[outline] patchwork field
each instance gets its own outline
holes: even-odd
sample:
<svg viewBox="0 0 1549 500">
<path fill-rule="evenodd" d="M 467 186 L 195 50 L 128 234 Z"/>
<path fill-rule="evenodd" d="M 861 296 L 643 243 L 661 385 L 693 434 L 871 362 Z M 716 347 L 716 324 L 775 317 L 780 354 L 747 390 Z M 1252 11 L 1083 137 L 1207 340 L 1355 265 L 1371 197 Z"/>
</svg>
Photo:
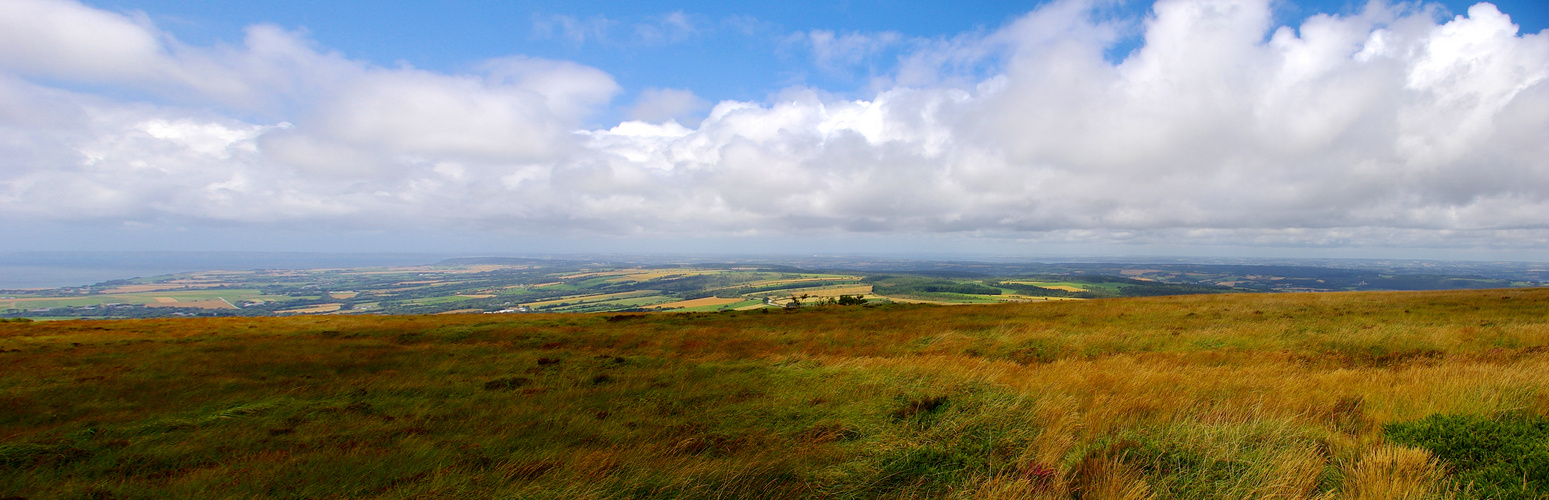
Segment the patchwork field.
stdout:
<svg viewBox="0 0 1549 500">
<path fill-rule="evenodd" d="M 567 296 L 555 299 L 520 304 L 523 306 L 537 308 L 566 305 L 575 305 L 619 301 L 617 300 L 654 296 L 660 293 L 654 290 L 646 290 L 605 294 L 594 294 Z"/>
<path fill-rule="evenodd" d="M 845 265 L 882 268 L 867 272 L 845 267 L 806 268 L 780 263 L 641 264 L 514 258 L 449 259 L 433 265 L 357 268 L 220 270 L 126 279 L 58 289 L 0 290 L 0 319 L 24 317 L 32 319 L 263 316 L 310 314 L 432 314 L 450 311 L 500 313 L 555 312 L 639 312 L 664 308 L 682 312 L 706 312 L 794 306 L 789 297 L 807 295 L 800 307 L 820 305 L 845 294 L 871 303 L 981 304 L 1174 295 L 1395 287 L 1399 289 L 1525 287 L 1549 284 L 1549 270 L 1496 263 L 1493 278 L 1464 275 L 1433 275 L 1326 268 L 1266 266 L 1179 265 L 1132 267 L 1123 265 L 950 263 L 925 261 L 849 262 Z M 1442 268 L 1458 271 L 1483 271 L 1441 262 Z"/>
<path fill-rule="evenodd" d="M 0 497 L 47 498 L 1133 498 L 1137 499 L 1432 498 L 1538 499 L 1549 491 L 1549 289 L 1483 291 L 1212 295 L 941 307 L 920 305 L 834 306 L 713 313 L 668 313 L 218 318 L 0 323 Z"/>
<path fill-rule="evenodd" d="M 164 288 L 132 293 L 106 293 L 80 296 L 52 297 L 0 298 L 0 309 L 29 309 L 73 307 L 96 307 L 116 305 L 134 305 L 150 307 L 175 307 L 198 308 L 236 309 L 231 303 L 289 299 L 293 297 L 269 295 L 254 289 L 201 289 L 187 290 L 180 286 L 173 289 Z"/>
<path fill-rule="evenodd" d="M 737 298 L 706 297 L 704 298 L 660 304 L 653 307 L 660 309 L 691 308 L 711 306 L 722 306 L 741 302 L 745 299 Z"/>
<path fill-rule="evenodd" d="M 203 300 L 181 301 L 174 300 L 166 301 L 159 300 L 155 303 L 145 304 L 146 307 L 171 307 L 190 308 L 213 309 L 237 309 L 237 307 L 223 300 Z"/>
</svg>

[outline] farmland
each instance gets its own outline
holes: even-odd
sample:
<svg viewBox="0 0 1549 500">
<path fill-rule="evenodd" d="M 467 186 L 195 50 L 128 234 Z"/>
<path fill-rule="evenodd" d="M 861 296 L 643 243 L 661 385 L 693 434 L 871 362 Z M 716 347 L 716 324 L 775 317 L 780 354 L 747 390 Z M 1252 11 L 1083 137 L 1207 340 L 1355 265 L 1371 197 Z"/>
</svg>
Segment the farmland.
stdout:
<svg viewBox="0 0 1549 500">
<path fill-rule="evenodd" d="M 343 315 L 0 323 L 0 405 L 0 495 L 30 498 L 260 497 L 445 498 L 1413 498 L 1544 498 L 1549 486 L 1549 289 L 1466 291 L 1200 295 L 941 306 L 871 303 L 715 312 L 401 316 Z"/>
<path fill-rule="evenodd" d="M 688 312 L 791 307 L 836 301 L 844 295 L 875 303 L 986 303 L 1114 296 L 1115 287 L 1099 283 L 1085 286 L 1043 289 L 1027 285 L 995 288 L 985 279 L 926 280 L 939 286 L 919 286 L 907 276 L 872 276 L 839 272 L 820 272 L 775 265 L 628 266 L 615 264 L 501 259 L 494 264 L 478 260 L 425 266 L 298 270 L 212 271 L 122 280 L 72 288 L 44 290 L 13 290 L 0 293 L 0 310 L 7 317 L 56 318 L 104 318 L 229 315 L 392 314 L 568 312 L 572 313 L 677 310 Z M 1231 290 L 1223 287 L 1196 287 L 1183 293 L 1214 293 Z M 874 290 L 877 280 L 892 287 L 887 294 Z M 1155 287 L 1159 284 L 1137 281 L 1138 287 Z"/>
<path fill-rule="evenodd" d="M 126 279 L 68 288 L 0 291 L 0 317 L 24 317 L 37 319 L 232 316 L 563 312 L 572 313 L 666 311 L 697 312 L 816 306 L 844 299 L 871 303 L 986 304 L 1236 292 L 1273 292 L 1400 289 L 1434 287 L 1531 287 L 1549 281 L 1549 271 L 1529 265 L 1501 265 L 1494 268 L 1440 267 L 1444 269 L 1494 271 L 1494 275 L 1420 275 L 1397 267 L 1378 271 L 1281 266 L 1054 264 L 997 264 L 912 261 L 795 261 L 714 263 L 642 263 L 504 258 L 466 258 L 416 266 L 302 269 L 215 270 Z"/>
</svg>

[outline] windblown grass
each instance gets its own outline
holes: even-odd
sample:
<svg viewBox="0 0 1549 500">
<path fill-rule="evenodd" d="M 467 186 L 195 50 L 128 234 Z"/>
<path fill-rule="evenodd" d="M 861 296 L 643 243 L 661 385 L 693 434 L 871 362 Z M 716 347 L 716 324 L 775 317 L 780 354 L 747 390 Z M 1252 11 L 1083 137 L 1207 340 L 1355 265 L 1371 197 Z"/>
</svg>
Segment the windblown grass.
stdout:
<svg viewBox="0 0 1549 500">
<path fill-rule="evenodd" d="M 688 314 L 246 318 L 0 323 L 0 495 L 33 498 L 257 497 L 734 498 L 1474 498 L 1482 491 L 1514 491 L 1538 499 L 1546 491 L 1528 484 L 1489 489 L 1425 440 L 1401 433 L 1438 414 L 1473 421 L 1540 421 L 1549 414 L 1549 290 L 1200 296 L 954 307 L 892 305 Z"/>
</svg>

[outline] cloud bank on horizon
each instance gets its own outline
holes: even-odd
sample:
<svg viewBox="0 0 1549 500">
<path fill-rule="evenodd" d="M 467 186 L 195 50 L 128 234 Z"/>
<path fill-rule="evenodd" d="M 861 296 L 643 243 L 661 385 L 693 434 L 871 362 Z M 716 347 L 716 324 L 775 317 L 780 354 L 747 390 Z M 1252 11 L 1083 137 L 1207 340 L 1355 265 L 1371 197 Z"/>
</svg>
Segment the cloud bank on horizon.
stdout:
<svg viewBox="0 0 1549 500">
<path fill-rule="evenodd" d="M 995 30 L 932 40 L 903 41 L 898 33 L 802 33 L 818 66 L 852 64 L 880 47 L 908 43 L 894 70 L 874 77 L 864 99 L 844 99 L 819 88 L 791 87 L 763 102 L 707 102 L 688 89 L 644 89 L 623 123 L 585 128 L 623 89 L 605 69 L 520 55 L 491 59 L 457 74 L 349 60 L 295 32 L 269 25 L 252 25 L 239 45 L 189 46 L 143 17 L 101 10 L 68 0 L 11 0 L 0 4 L 0 220 L 77 224 L 212 225 L 263 228 L 303 225 L 340 230 L 451 230 L 544 236 L 800 236 L 928 234 L 1075 242 L 1163 242 L 1209 245 L 1549 248 L 1549 33 L 1520 33 L 1508 16 L 1486 2 L 1448 19 L 1423 6 L 1373 2 L 1356 15 L 1312 15 L 1296 26 L 1274 26 L 1269 0 L 1159 0 L 1142 24 L 1143 44 L 1119 62 L 1104 58 L 1125 27 L 1096 14 L 1101 1 L 1054 0 Z"/>
</svg>

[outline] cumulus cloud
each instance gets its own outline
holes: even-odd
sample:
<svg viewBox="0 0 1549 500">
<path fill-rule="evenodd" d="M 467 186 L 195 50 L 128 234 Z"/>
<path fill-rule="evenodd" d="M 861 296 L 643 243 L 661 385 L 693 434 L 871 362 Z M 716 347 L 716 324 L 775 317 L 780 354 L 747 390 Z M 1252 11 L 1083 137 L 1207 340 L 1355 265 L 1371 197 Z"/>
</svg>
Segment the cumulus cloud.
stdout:
<svg viewBox="0 0 1549 500">
<path fill-rule="evenodd" d="M 0 65 L 8 70 L 42 74 L 54 77 L 92 81 L 134 81 L 156 79 L 170 66 L 169 57 L 157 33 L 148 27 L 143 18 L 132 18 L 87 7 L 78 3 L 46 0 L 13 0 L 4 7 L 6 15 L 0 18 Z"/>
<path fill-rule="evenodd" d="M 1144 23 L 1142 47 L 1117 63 L 1103 56 L 1121 32 L 1082 0 L 1053 1 L 995 31 L 912 45 L 886 86 L 861 100 L 836 99 L 821 89 L 792 88 L 763 102 L 720 101 L 697 125 L 685 119 L 707 105 L 690 90 L 645 89 L 629 111 L 631 121 L 591 131 L 578 128 L 621 90 L 608 73 L 578 64 L 514 56 L 490 61 L 465 74 L 377 67 L 319 49 L 299 34 L 255 26 L 241 47 L 185 47 L 144 20 L 55 0 L 26 0 L 0 5 L 0 29 L 0 42 L 0 216 L 38 220 L 320 224 L 389 230 L 449 226 L 527 234 L 704 235 L 950 234 L 1060 241 L 1261 245 L 1542 247 L 1549 234 L 1549 34 L 1520 34 L 1507 15 L 1483 3 L 1452 19 L 1435 19 L 1429 10 L 1373 3 L 1356 15 L 1315 15 L 1294 26 L 1273 26 L 1269 0 L 1159 0 Z M 852 64 L 898 42 L 894 39 L 817 32 L 811 42 L 834 64 Z M 125 86 L 164 97 L 138 102 L 54 86 L 57 81 Z M 93 25 L 119 44 L 37 27 Z"/>
</svg>

